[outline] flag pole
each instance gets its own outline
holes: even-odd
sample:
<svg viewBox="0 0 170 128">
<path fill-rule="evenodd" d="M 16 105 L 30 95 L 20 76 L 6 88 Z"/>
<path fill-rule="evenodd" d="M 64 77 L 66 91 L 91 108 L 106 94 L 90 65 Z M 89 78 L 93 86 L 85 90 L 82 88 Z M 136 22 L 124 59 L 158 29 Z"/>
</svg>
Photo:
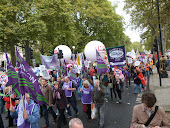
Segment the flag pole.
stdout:
<svg viewBox="0 0 170 128">
<path fill-rule="evenodd" d="M 13 87 L 9 86 L 10 87 L 9 90 L 9 97 L 10 95 L 11 96 L 10 92 L 11 92 L 11 88 Z M 10 98 L 10 107 L 12 105 L 11 98 L 11 97 Z"/>
</svg>

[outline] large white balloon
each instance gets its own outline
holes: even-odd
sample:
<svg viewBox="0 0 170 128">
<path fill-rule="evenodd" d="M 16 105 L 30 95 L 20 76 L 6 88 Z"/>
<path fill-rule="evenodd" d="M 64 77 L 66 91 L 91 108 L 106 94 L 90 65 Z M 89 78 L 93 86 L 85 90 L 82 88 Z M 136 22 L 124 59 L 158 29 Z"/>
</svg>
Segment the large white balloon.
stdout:
<svg viewBox="0 0 170 128">
<path fill-rule="evenodd" d="M 64 45 L 60 45 L 58 46 L 54 49 L 54 54 L 57 54 L 59 49 L 63 51 L 63 59 L 61 59 L 61 62 L 64 62 L 64 58 L 66 62 L 70 62 L 69 61 L 71 58 L 72 53 L 70 48 L 68 46 Z"/>
<path fill-rule="evenodd" d="M 102 58 L 104 58 L 106 54 L 106 49 L 103 43 L 99 41 L 94 40 L 94 41 L 89 42 L 85 47 L 84 51 L 86 58 L 93 62 L 96 61 L 96 48 Z"/>
</svg>

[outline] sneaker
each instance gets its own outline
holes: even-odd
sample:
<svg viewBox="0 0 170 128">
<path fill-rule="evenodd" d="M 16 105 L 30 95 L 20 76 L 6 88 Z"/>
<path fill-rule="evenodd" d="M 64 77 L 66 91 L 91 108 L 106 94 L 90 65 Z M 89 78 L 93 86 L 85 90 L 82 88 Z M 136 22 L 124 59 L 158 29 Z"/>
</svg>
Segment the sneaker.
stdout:
<svg viewBox="0 0 170 128">
<path fill-rule="evenodd" d="M 105 101 L 108 102 L 108 100 Z"/>
<path fill-rule="evenodd" d="M 116 103 L 117 104 L 119 104 L 118 100 Z"/>
<path fill-rule="evenodd" d="M 69 119 L 73 117 L 71 116 L 66 117 Z"/>
<path fill-rule="evenodd" d="M 79 113 L 79 112 L 77 112 L 76 114 L 78 117 Z"/>
<path fill-rule="evenodd" d="M 42 128 L 48 128 L 49 125 L 44 125 L 44 127 Z"/>
</svg>

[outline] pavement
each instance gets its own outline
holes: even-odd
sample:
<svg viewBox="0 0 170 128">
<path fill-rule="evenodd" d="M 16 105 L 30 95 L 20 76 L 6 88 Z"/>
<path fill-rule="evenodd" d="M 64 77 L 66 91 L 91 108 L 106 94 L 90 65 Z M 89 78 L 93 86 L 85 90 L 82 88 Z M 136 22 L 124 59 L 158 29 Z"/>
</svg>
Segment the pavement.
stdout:
<svg viewBox="0 0 170 128">
<path fill-rule="evenodd" d="M 153 68 L 153 75 L 151 75 L 150 74 L 149 85 L 150 90 L 154 92 L 157 98 L 157 105 L 161 106 L 163 107 L 165 111 L 169 111 L 170 113 L 170 71 L 168 71 L 168 74 L 169 78 L 161 78 L 162 80 L 162 86 L 160 86 L 159 75 L 157 72 L 157 70 L 155 66 Z"/>
<path fill-rule="evenodd" d="M 170 71 L 168 71 L 168 75 L 169 77 L 167 78 L 161 78 L 162 80 L 162 86 L 160 86 L 159 74 L 157 72 L 156 66 L 153 66 L 153 75 L 150 76 L 149 82 L 149 86 L 150 90 L 154 92 L 156 96 L 157 100 L 157 103 L 155 103 L 159 106 L 162 106 L 164 109 L 166 113 L 169 123 L 170 123 L 170 75 Z"/>
</svg>

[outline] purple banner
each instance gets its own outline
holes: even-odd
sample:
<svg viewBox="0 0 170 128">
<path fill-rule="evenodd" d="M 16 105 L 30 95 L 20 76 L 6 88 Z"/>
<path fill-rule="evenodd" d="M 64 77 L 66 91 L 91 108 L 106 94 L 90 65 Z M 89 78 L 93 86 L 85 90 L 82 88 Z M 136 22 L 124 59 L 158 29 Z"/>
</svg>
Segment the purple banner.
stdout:
<svg viewBox="0 0 170 128">
<path fill-rule="evenodd" d="M 126 61 L 125 50 L 125 46 L 117 46 L 119 47 L 108 48 L 106 49 L 108 57 L 108 58 L 110 65 L 111 68 L 114 68 L 115 65 L 119 67 L 122 67 L 126 65 Z"/>
<path fill-rule="evenodd" d="M 59 62 L 56 55 L 51 56 L 47 56 L 41 55 L 41 59 L 42 65 L 45 65 L 46 69 L 54 69 L 52 70 L 60 69 Z"/>
<path fill-rule="evenodd" d="M 42 93 L 38 82 L 37 77 L 30 66 L 29 65 L 21 56 L 17 50 L 16 51 L 16 64 L 18 71 L 18 72 L 20 91 L 22 95 L 25 95 L 25 93 L 30 93 L 31 97 L 32 95 L 33 100 L 34 100 L 39 104 L 41 105 L 44 104 L 48 105 L 48 103 L 46 99 L 45 98 Z"/>
<path fill-rule="evenodd" d="M 97 50 L 96 49 L 96 55 L 97 63 L 97 67 L 98 71 L 97 74 L 105 74 L 103 73 L 107 72 L 108 68 L 107 70 L 107 65 L 105 63 Z"/>
</svg>

